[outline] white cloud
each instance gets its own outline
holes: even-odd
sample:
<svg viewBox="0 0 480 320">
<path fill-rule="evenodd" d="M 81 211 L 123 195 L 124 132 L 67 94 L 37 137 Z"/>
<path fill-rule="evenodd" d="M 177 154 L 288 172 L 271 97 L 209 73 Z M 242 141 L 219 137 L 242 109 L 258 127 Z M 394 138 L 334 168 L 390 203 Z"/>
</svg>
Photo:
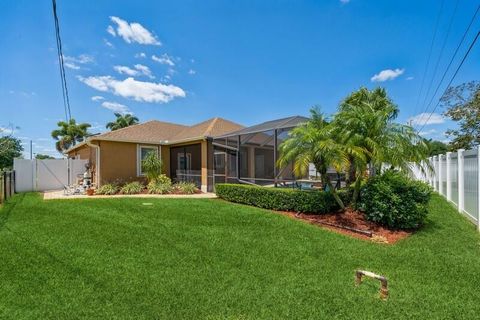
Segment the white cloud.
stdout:
<svg viewBox="0 0 480 320">
<path fill-rule="evenodd" d="M 163 55 L 159 57 L 155 55 L 152 55 L 151 59 L 162 64 L 165 64 L 171 66 L 175 66 L 175 63 L 174 63 L 172 58 L 166 54 L 163 54 Z"/>
<path fill-rule="evenodd" d="M 178 97 L 185 97 L 186 95 L 185 91 L 179 87 L 170 84 L 168 85 L 160 83 L 139 81 L 134 79 L 131 77 L 120 81 L 110 76 L 91 76 L 86 78 L 79 76 L 78 79 L 87 85 L 99 91 L 106 92 L 111 92 L 116 95 L 126 98 L 135 99 L 133 100 L 154 103 L 166 103 Z"/>
<path fill-rule="evenodd" d="M 136 54 L 135 53 L 135 58 L 145 58 L 146 56 L 147 55 L 143 52 L 141 52 Z"/>
<path fill-rule="evenodd" d="M 136 70 L 130 68 L 126 66 L 120 66 L 116 65 L 118 66 L 114 66 L 114 70 L 121 74 L 127 74 L 125 75 L 135 76 L 139 74 L 140 73 Z"/>
<path fill-rule="evenodd" d="M 106 30 L 108 33 L 115 37 L 116 35 L 116 33 L 113 27 L 114 26 L 109 25 Z"/>
<path fill-rule="evenodd" d="M 105 99 L 104 97 L 100 96 L 92 96 L 91 99 L 93 101 L 100 101 Z"/>
<path fill-rule="evenodd" d="M 104 40 L 104 44 L 109 47 L 113 48 L 114 47 L 113 44 L 109 41 L 105 39 L 102 40 Z"/>
<path fill-rule="evenodd" d="M 151 70 L 146 66 L 141 64 L 137 64 L 133 66 L 136 68 L 134 69 L 136 69 L 142 74 L 152 79 L 155 78 L 152 74 Z"/>
<path fill-rule="evenodd" d="M 440 114 L 434 113 L 430 115 L 430 113 L 422 113 L 408 119 L 408 121 L 412 123 L 412 125 L 425 125 L 436 124 L 440 124 L 445 122 L 445 120 Z"/>
<path fill-rule="evenodd" d="M 192 75 L 196 74 L 196 71 L 192 69 L 191 68 L 188 72 L 188 74 Z"/>
<path fill-rule="evenodd" d="M 372 82 L 383 82 L 388 80 L 392 80 L 404 73 L 405 69 L 400 69 L 398 68 L 394 70 L 390 69 L 383 70 L 377 74 L 374 75 L 371 79 Z"/>
<path fill-rule="evenodd" d="M 103 107 L 118 113 L 124 114 L 131 113 L 128 107 L 122 104 L 114 102 L 113 102 L 106 101 L 101 104 L 102 106 Z"/>
<path fill-rule="evenodd" d="M 113 16 L 109 18 L 117 25 L 116 34 L 124 39 L 128 43 L 137 42 L 135 43 L 150 45 L 161 45 L 160 41 L 150 31 L 143 27 L 140 23 L 134 22 L 130 23 L 118 17 Z"/>
<path fill-rule="evenodd" d="M 63 56 L 64 63 L 65 67 L 76 70 L 80 69 L 79 63 L 80 64 L 88 64 L 94 62 L 94 58 L 92 56 L 84 54 L 80 55 L 76 57 L 70 56 Z"/>
<path fill-rule="evenodd" d="M 435 129 L 431 129 L 429 130 L 421 131 L 420 130 L 419 135 L 423 136 L 427 136 L 437 133 L 437 130 Z"/>
<path fill-rule="evenodd" d="M 12 128 L 2 127 L 0 127 L 0 134 L 9 135 L 13 133 L 14 132 Z"/>
<path fill-rule="evenodd" d="M 151 70 L 146 66 L 141 64 L 136 64 L 134 67 L 135 69 L 125 66 L 114 66 L 114 70 L 121 74 L 125 74 L 131 76 L 145 75 L 146 76 L 152 79 L 155 78 L 152 74 Z"/>
<path fill-rule="evenodd" d="M 414 79 L 414 77 L 412 76 L 410 76 L 405 79 L 409 81 Z"/>
</svg>

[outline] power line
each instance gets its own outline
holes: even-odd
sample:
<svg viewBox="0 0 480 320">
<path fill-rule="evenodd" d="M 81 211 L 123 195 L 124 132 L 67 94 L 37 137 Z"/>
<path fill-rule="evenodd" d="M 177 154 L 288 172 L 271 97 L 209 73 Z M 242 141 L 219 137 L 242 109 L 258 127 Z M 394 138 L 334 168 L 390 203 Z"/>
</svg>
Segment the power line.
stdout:
<svg viewBox="0 0 480 320">
<path fill-rule="evenodd" d="M 439 89 L 449 70 L 456 56 L 464 41 L 480 10 L 480 6 L 479 4 L 474 14 L 471 19 L 469 24 L 463 35 L 452 56 L 441 78 L 439 83 L 436 88 L 433 95 L 430 100 L 424 111 L 425 112 L 428 110 L 437 94 Z"/>
<path fill-rule="evenodd" d="M 441 15 L 443 10 L 444 2 L 446 0 L 442 0 L 440 8 L 437 17 L 434 29 L 434 31 L 428 54 L 427 63 L 425 67 L 419 92 L 416 101 L 414 109 L 414 113 L 416 113 L 420 100 L 420 98 L 422 95 L 423 90 L 426 77 L 427 73 L 430 63 L 430 61 L 433 50 L 434 45 L 436 38 L 438 28 Z"/>
<path fill-rule="evenodd" d="M 60 75 L 62 87 L 62 94 L 63 98 L 65 115 L 67 122 L 71 119 L 71 111 L 67 83 L 66 79 L 64 63 L 60 33 L 60 29 L 58 19 L 56 7 L 56 0 L 52 0 L 53 13 L 55 25 L 55 32 L 57 48 L 58 62 L 59 60 Z"/>
<path fill-rule="evenodd" d="M 427 100 L 430 93 L 431 88 L 436 76 L 439 65 L 445 48 L 447 43 L 448 37 L 449 37 L 452 25 L 458 8 L 459 0 L 457 0 L 455 6 L 455 7 L 451 16 L 449 23 L 440 52 L 436 63 L 434 69 L 433 74 L 429 83 L 425 96 L 423 103 L 423 105 L 426 105 Z"/>
<path fill-rule="evenodd" d="M 480 35 L 480 31 L 478 31 L 475 37 L 464 56 L 456 70 L 448 84 L 443 94 L 442 95 L 448 90 L 459 71 L 475 44 L 477 40 Z M 436 110 L 439 105 L 441 100 L 439 98 L 439 100 L 430 114 L 422 126 L 419 130 L 420 131 L 423 129 L 426 124 L 430 119 L 432 115 Z"/>
</svg>

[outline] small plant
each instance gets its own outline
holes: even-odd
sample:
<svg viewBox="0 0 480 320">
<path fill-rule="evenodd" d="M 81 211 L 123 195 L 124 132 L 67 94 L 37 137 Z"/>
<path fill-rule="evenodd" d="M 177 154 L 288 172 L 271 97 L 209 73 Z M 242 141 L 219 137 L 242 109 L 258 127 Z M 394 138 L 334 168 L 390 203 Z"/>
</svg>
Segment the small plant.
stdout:
<svg viewBox="0 0 480 320">
<path fill-rule="evenodd" d="M 149 182 L 150 182 L 156 179 L 161 175 L 162 167 L 162 162 L 161 160 L 155 152 L 150 152 L 142 162 L 142 170 L 146 175 Z"/>
<path fill-rule="evenodd" d="M 162 183 L 158 181 L 151 181 L 147 186 L 148 193 L 153 194 L 167 194 L 171 192 L 173 188 L 172 187 L 171 181 L 164 183 Z"/>
<path fill-rule="evenodd" d="M 101 195 L 112 195 L 116 194 L 119 190 L 119 188 L 117 185 L 113 184 L 105 184 L 103 185 L 97 189 L 95 193 Z"/>
<path fill-rule="evenodd" d="M 144 188 L 144 187 L 140 182 L 136 181 L 124 185 L 121 189 L 120 192 L 123 194 L 139 194 Z"/>
<path fill-rule="evenodd" d="M 167 176 L 164 174 L 160 174 L 159 176 L 154 179 L 154 180 L 156 183 L 165 184 L 171 185 L 172 183 L 171 179 Z"/>
<path fill-rule="evenodd" d="M 198 190 L 195 184 L 191 182 L 179 182 L 174 185 L 174 189 L 183 194 L 194 194 Z"/>
<path fill-rule="evenodd" d="M 395 229 L 410 229 L 417 228 L 423 224 L 428 213 L 427 206 L 432 192 L 431 187 L 421 182 L 412 180 L 400 172 L 390 170 L 381 175 L 371 178 L 362 189 L 360 200 L 360 207 L 365 213 L 367 219 Z"/>
</svg>

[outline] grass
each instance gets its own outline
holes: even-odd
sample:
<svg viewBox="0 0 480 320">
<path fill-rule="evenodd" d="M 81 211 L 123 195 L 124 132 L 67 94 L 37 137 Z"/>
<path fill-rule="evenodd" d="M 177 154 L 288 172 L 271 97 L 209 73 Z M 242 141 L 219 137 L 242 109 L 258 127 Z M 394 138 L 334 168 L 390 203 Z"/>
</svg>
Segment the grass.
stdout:
<svg viewBox="0 0 480 320">
<path fill-rule="evenodd" d="M 133 198 L 42 201 L 38 194 L 21 194 L 14 197 L 0 212 L 0 319 L 93 318 L 157 319 L 161 318 L 182 319 L 309 319 L 345 319 L 478 318 L 480 310 L 480 237 L 471 224 L 439 196 L 434 196 L 431 202 L 429 219 L 424 229 L 395 245 L 382 245 L 351 238 L 259 209 L 208 199 L 145 199 Z M 386 302 L 378 299 L 379 283 L 368 279 L 360 287 L 354 288 L 354 271 L 358 267 L 388 276 L 390 283 L 390 297 Z"/>
</svg>

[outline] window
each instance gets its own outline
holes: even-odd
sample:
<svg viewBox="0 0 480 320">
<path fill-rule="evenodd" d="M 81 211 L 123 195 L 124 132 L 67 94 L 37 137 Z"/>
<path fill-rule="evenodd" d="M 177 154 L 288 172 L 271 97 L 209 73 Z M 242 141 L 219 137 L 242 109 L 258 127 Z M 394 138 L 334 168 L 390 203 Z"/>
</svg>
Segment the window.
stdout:
<svg viewBox="0 0 480 320">
<path fill-rule="evenodd" d="M 191 153 L 179 153 L 177 156 L 177 167 L 181 170 L 183 170 L 188 171 L 192 169 L 191 164 Z"/>
<path fill-rule="evenodd" d="M 140 176 L 144 176 L 145 174 L 143 171 L 142 167 L 142 163 L 145 158 L 152 152 L 158 155 L 158 148 L 153 146 L 138 146 L 137 153 L 137 175 Z"/>
</svg>

